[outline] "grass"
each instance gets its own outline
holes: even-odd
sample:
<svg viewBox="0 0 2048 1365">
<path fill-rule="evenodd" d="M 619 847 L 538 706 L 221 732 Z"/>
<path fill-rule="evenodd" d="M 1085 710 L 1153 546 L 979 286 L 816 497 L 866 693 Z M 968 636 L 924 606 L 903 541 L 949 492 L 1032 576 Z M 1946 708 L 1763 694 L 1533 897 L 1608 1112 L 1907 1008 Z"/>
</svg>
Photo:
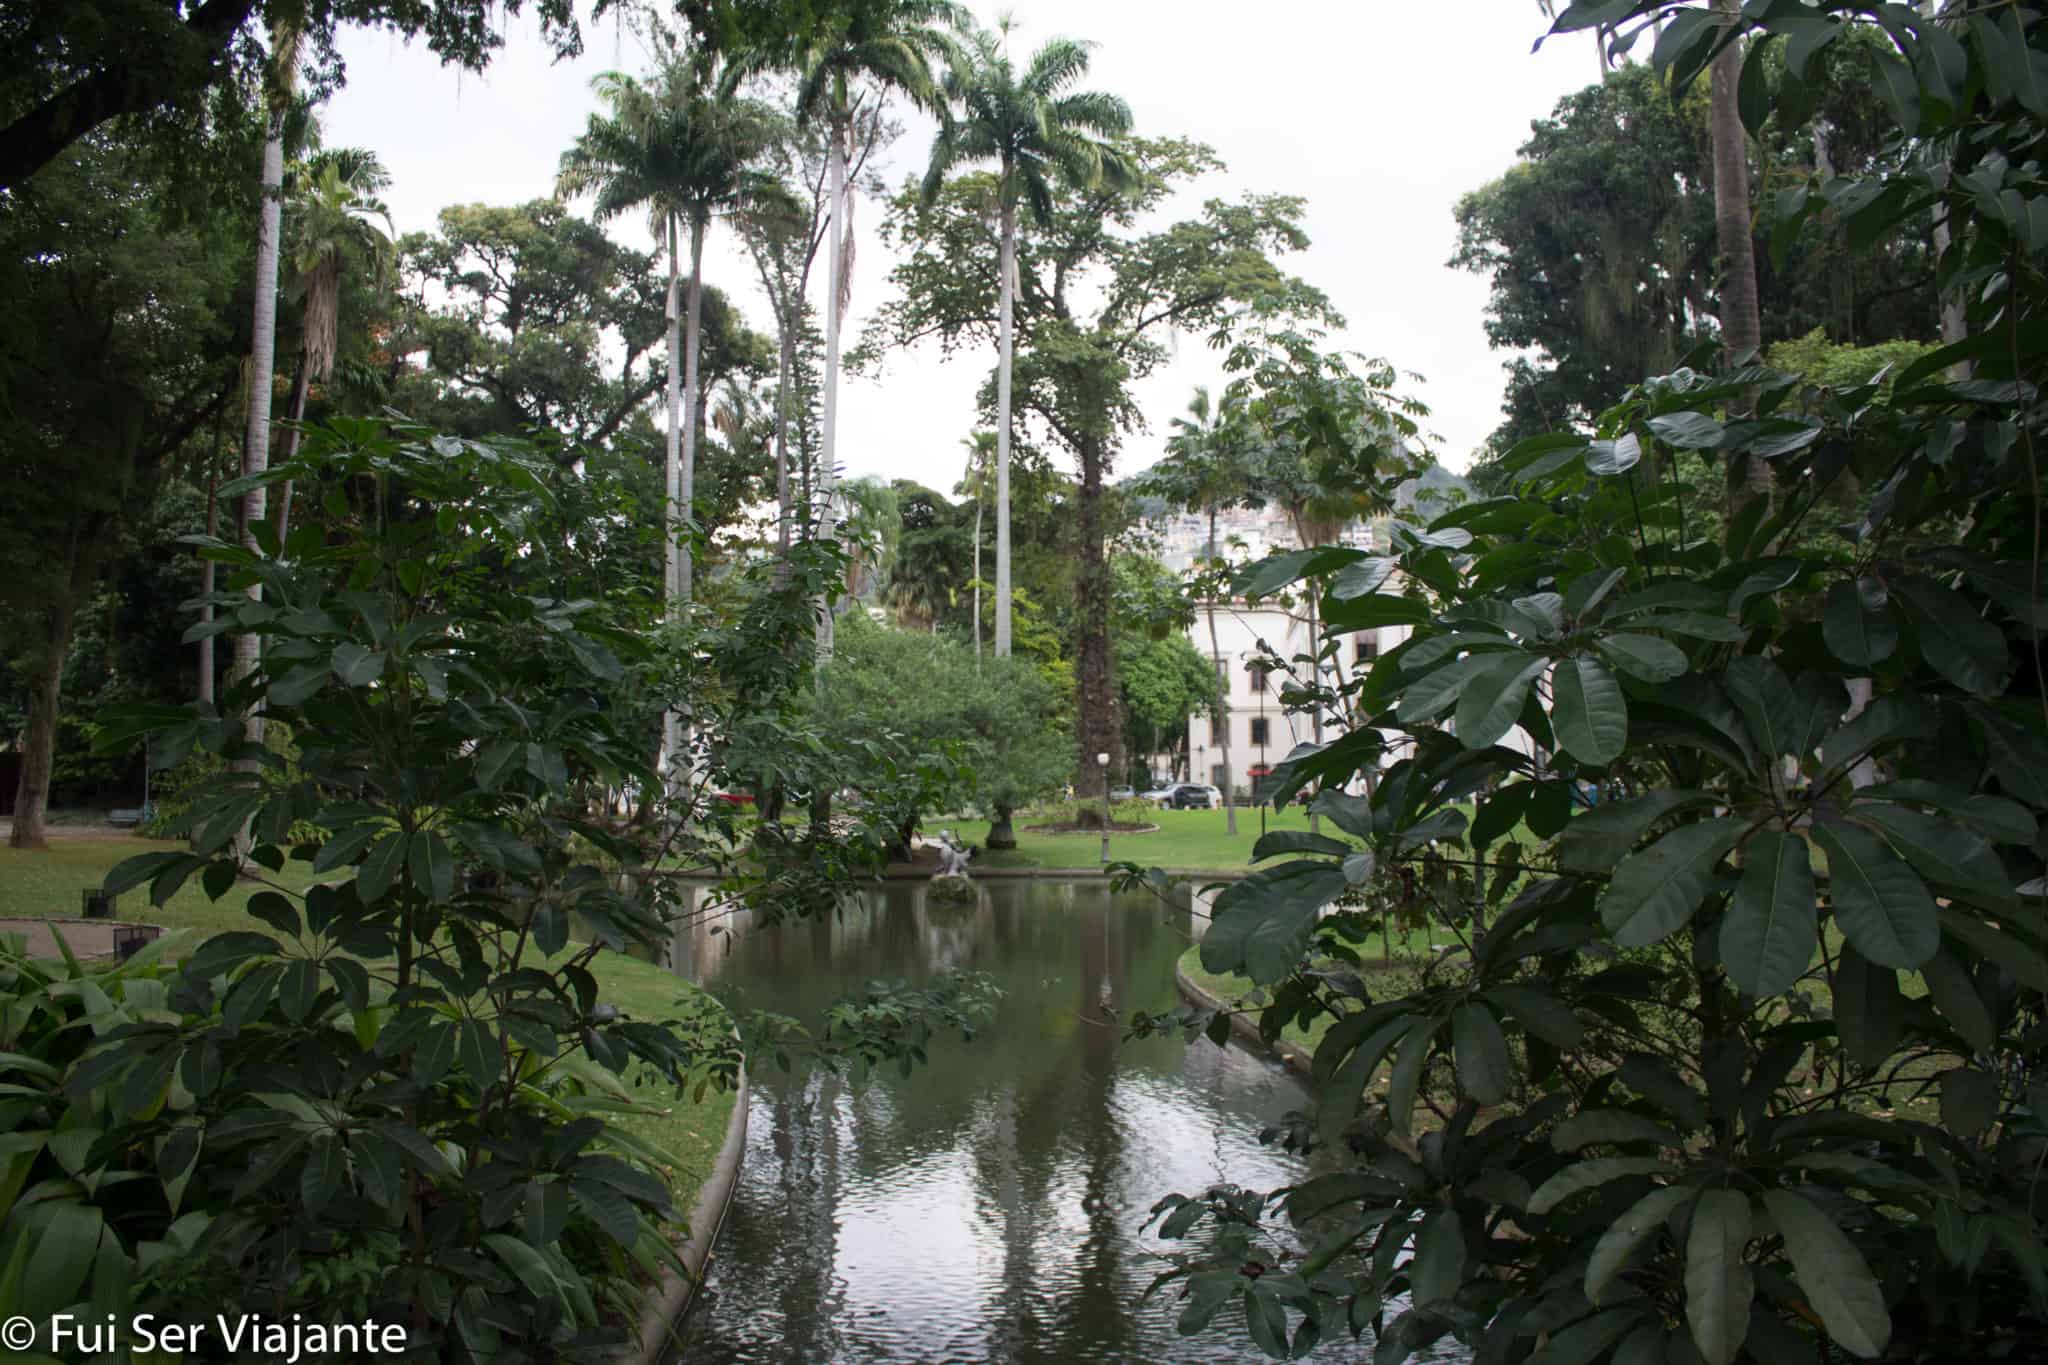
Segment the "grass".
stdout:
<svg viewBox="0 0 2048 1365">
<path fill-rule="evenodd" d="M 0 847 L 0 918 L 74 918 L 81 914 L 81 889 L 98 885 L 115 864 L 136 854 L 179 849 L 177 843 L 132 837 L 52 839 L 46 851 L 21 851 Z M 669 1177 L 678 1210 L 688 1212 L 719 1151 L 736 1096 L 731 1093 L 707 1094 L 701 1102 L 665 1095 L 648 1086 L 639 1092 L 646 1110 L 620 1119 L 622 1127 L 677 1159 Z M 196 938 L 227 930 L 270 931 L 247 914 L 248 901 L 261 885 L 238 883 L 218 902 L 209 901 L 194 878 L 162 907 L 150 906 L 145 888 L 122 895 L 114 911 L 118 919 L 200 931 Z M 678 995 L 697 989 L 663 968 L 616 953 L 604 953 L 591 965 L 603 998 L 627 1015 L 650 1019 L 668 1016 Z M 314 880 L 307 864 L 292 862 L 276 880 L 298 890 Z"/>
<path fill-rule="evenodd" d="M 1262 830 L 1261 810 L 1240 808 L 1236 811 L 1238 832 L 1234 837 L 1227 833 L 1227 812 L 1220 810 L 1138 810 L 1127 802 L 1113 812 L 1119 822 L 1139 820 L 1158 825 L 1157 831 L 1139 834 L 1111 831 L 1110 859 L 1190 871 L 1239 872 L 1249 869 L 1252 849 Z M 1073 807 L 1063 805 L 1019 814 L 1013 820 L 1019 844 L 1014 852 L 988 852 L 976 856 L 978 866 L 1092 868 L 1100 866 L 1101 838 L 1098 832 L 1058 834 L 1031 831 L 1030 825 L 1068 822 Z M 982 845 L 990 827 L 986 820 L 928 820 L 925 834 L 953 829 L 965 843 Z M 1307 830 L 1309 821 L 1299 806 L 1280 811 L 1263 811 L 1265 830 Z"/>
</svg>

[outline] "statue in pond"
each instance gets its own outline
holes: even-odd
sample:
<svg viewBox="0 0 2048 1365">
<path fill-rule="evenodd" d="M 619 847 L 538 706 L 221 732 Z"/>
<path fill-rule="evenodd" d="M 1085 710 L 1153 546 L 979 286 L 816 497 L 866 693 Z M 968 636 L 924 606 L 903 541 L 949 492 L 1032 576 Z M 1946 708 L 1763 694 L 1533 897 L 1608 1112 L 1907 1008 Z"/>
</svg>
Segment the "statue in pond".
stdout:
<svg viewBox="0 0 2048 1365">
<path fill-rule="evenodd" d="M 960 844 L 954 831 L 949 830 L 944 832 L 936 842 L 940 860 L 940 871 L 932 878 L 930 892 L 943 900 L 973 901 L 979 898 L 968 875 L 967 866 L 973 851 Z"/>
</svg>

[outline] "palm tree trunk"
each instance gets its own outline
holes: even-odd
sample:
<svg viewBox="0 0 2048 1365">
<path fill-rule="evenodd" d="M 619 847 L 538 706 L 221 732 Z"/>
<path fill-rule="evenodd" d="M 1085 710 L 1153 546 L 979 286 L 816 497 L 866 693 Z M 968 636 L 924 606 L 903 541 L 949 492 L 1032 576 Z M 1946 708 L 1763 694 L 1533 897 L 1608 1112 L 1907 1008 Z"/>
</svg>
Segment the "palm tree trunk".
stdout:
<svg viewBox="0 0 2048 1365">
<path fill-rule="evenodd" d="M 668 272 L 666 299 L 667 342 L 665 487 L 666 491 L 664 525 L 664 600 L 666 617 L 672 621 L 679 618 L 686 558 L 682 553 L 681 498 L 681 326 L 679 242 L 674 213 L 666 217 Z M 664 713 L 662 744 L 657 768 L 666 775 L 673 765 L 680 746 L 677 714 L 672 710 Z"/>
<path fill-rule="evenodd" d="M 242 473 L 246 477 L 263 473 L 268 467 L 268 447 L 276 334 L 276 301 L 280 254 L 284 115 L 281 110 L 272 114 L 262 162 L 262 198 L 259 226 L 253 312 L 248 419 Z M 260 485 L 249 490 L 241 501 L 239 533 L 242 545 L 256 549 L 254 529 L 266 519 L 266 489 Z M 261 637 L 249 632 L 236 636 L 232 677 L 238 681 L 253 675 L 260 662 Z M 264 729 L 259 706 L 250 706 L 245 722 L 245 738 L 252 743 L 261 743 Z M 252 582 L 248 592 L 252 600 L 261 600 L 261 584 Z"/>
<path fill-rule="evenodd" d="M 973 604 L 973 633 L 976 664 L 979 672 L 982 654 L 981 594 L 982 556 L 981 552 L 984 506 L 983 489 L 977 483 L 976 494 L 976 514 L 974 535 Z"/>
<path fill-rule="evenodd" d="M 1076 511 L 1080 562 L 1077 577 L 1076 673 L 1077 701 L 1076 729 L 1080 752 L 1077 797 L 1099 800 L 1111 771 L 1122 771 L 1122 742 L 1115 715 L 1115 677 L 1110 634 L 1110 590 L 1105 548 L 1105 467 L 1109 455 L 1098 437 L 1084 438 L 1076 452 L 1083 472 Z M 1095 755 L 1106 751 L 1112 757 L 1107 769 L 1097 764 Z"/>
<path fill-rule="evenodd" d="M 776 491 L 778 517 L 777 554 L 786 559 L 791 545 L 789 468 L 787 447 L 793 376 L 795 331 L 798 321 L 793 306 L 782 315 L 778 367 L 777 410 L 775 435 Z"/>
<path fill-rule="evenodd" d="M 294 381 L 289 403 L 289 425 L 283 433 L 282 463 L 287 463 L 296 458 L 300 444 L 301 432 L 310 384 L 309 364 L 306 353 L 302 347 L 296 363 Z M 276 506 L 272 509 L 275 534 L 281 549 L 289 530 L 289 520 L 293 494 L 293 480 L 285 479 L 278 487 Z"/>
<path fill-rule="evenodd" d="M 1012 410 L 1013 326 L 1016 230 L 1016 207 L 1006 203 L 1002 210 L 1000 278 L 997 458 L 997 504 L 994 651 L 996 658 L 1008 657 L 1012 651 L 1012 562 L 1009 489 Z"/>
<path fill-rule="evenodd" d="M 1724 352 L 1731 358 L 1760 348 L 1760 321 L 1751 219 L 1747 139 L 1739 114 L 1738 91 L 1744 48 L 1738 41 L 1729 43 L 1712 62 L 1710 107 L 1717 244 L 1721 262 L 1720 322 Z M 1762 460 L 1745 460 L 1740 475 L 1732 465 L 1729 492 L 1730 515 L 1747 502 L 1770 495 L 1770 470 Z M 1738 23 L 1738 0 L 1715 0 L 1726 24 Z"/>
<path fill-rule="evenodd" d="M 843 294 L 845 287 L 847 198 L 845 141 L 850 130 L 843 114 L 832 121 L 828 159 L 829 193 L 832 207 L 828 243 L 828 283 L 825 372 L 822 399 L 820 465 L 816 478 L 822 503 L 820 517 L 822 539 L 836 541 L 837 527 L 832 501 L 836 482 L 836 424 Z M 821 665 L 831 662 L 834 646 L 834 623 L 830 601 L 820 599 L 816 659 Z"/>
<path fill-rule="evenodd" d="M 1212 649 L 1212 657 L 1222 688 L 1220 711 L 1219 741 L 1224 778 L 1222 788 L 1228 836 L 1235 838 L 1237 832 L 1237 817 L 1234 796 L 1234 775 L 1231 762 L 1230 743 L 1231 724 L 1229 674 L 1224 668 L 1217 631 L 1215 594 L 1212 586 L 1207 606 L 1207 617 Z M 1217 517 L 1217 508 L 1212 504 L 1209 509 L 1209 547 L 1211 558 L 1215 555 Z M 1194 780 L 1206 781 L 1206 777 L 1197 775 Z"/>
<path fill-rule="evenodd" d="M 691 273 L 689 277 L 683 385 L 686 417 L 683 431 L 680 470 L 680 508 L 690 540 L 679 561 L 679 599 L 684 602 L 692 601 L 694 584 L 694 509 L 695 463 L 703 403 L 699 387 L 699 360 L 702 301 L 701 264 L 706 227 L 701 221 L 691 223 Z"/>
</svg>

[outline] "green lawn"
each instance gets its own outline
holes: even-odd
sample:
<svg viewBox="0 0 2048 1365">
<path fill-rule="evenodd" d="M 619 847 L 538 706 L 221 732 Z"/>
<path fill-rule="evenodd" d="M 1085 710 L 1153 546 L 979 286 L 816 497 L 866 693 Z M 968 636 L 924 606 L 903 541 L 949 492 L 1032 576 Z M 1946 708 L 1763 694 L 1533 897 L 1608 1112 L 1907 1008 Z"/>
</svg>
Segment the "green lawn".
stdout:
<svg viewBox="0 0 2048 1365">
<path fill-rule="evenodd" d="M 1226 830 L 1227 812 L 1220 810 L 1150 810 L 1126 803 L 1114 813 L 1119 822 L 1144 821 L 1160 826 L 1156 831 L 1142 834 L 1111 832 L 1110 859 L 1184 870 L 1237 872 L 1249 868 L 1252 848 L 1261 833 L 1261 810 L 1240 808 L 1236 811 L 1238 832 L 1234 838 Z M 1100 833 L 1056 834 L 1031 831 L 1031 825 L 1063 822 L 1071 818 L 1072 806 L 1063 805 L 1020 814 L 1014 820 L 1019 846 L 1014 853 L 978 854 L 976 861 L 981 866 L 1093 868 L 1100 865 Z M 983 845 L 990 825 L 984 820 L 935 818 L 925 823 L 928 837 L 948 829 L 956 831 L 964 842 Z M 1266 830 L 1307 830 L 1307 816 L 1299 806 L 1281 812 L 1263 811 Z"/>
<path fill-rule="evenodd" d="M 18 851 L 0 846 L 0 918 L 70 918 L 81 914 L 81 889 L 97 885 L 115 864 L 139 853 L 178 849 L 178 844 L 132 837 L 100 839 L 52 839 L 47 851 Z M 678 1208 L 687 1212 L 721 1145 L 735 1097 L 731 1093 L 709 1094 L 698 1104 L 648 1086 L 638 1092 L 647 1109 L 621 1121 L 628 1130 L 678 1159 L 671 1177 Z M 146 886 L 121 896 L 115 910 L 117 918 L 199 931 L 199 936 L 232 929 L 269 930 L 246 914 L 248 899 L 262 886 L 252 883 L 235 886 L 218 902 L 209 901 L 194 878 L 161 908 L 149 905 Z M 628 1015 L 652 1018 L 664 1017 L 679 994 L 697 989 L 663 968 L 616 953 L 605 953 L 592 965 L 603 998 Z M 277 880 L 297 889 L 313 881 L 307 864 L 293 862 Z"/>
</svg>

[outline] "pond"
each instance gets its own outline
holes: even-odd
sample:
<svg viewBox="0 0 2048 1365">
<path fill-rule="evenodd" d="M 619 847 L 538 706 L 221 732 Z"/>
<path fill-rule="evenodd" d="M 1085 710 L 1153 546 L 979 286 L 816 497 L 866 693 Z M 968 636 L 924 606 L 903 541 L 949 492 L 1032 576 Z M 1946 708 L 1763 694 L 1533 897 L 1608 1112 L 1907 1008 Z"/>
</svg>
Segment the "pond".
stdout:
<svg viewBox="0 0 2048 1365">
<path fill-rule="evenodd" d="M 1301 1086 L 1275 1065 L 1246 1051 L 1171 1037 L 1124 1042 L 1121 1020 L 1175 1003 L 1174 963 L 1190 941 L 1192 917 L 1146 896 L 1114 897 L 1101 882 L 989 881 L 977 906 L 928 906 L 921 885 L 867 892 L 835 919 L 766 931 L 737 918 L 677 942 L 678 970 L 694 975 L 737 1009 L 769 1009 L 813 1021 L 822 1005 L 875 979 L 920 979 L 951 968 L 987 972 L 1005 994 L 994 1022 L 968 1043 L 951 1034 L 908 1079 L 890 1072 L 857 1086 L 817 1071 L 754 1070 L 746 1162 L 705 1290 L 687 1320 L 681 1362 L 1180 1362 L 1260 1359 L 1242 1333 L 1223 1328 L 1190 1340 L 1175 1335 L 1173 1294 L 1138 1302 L 1162 1264 L 1162 1242 L 1139 1229 L 1159 1196 L 1228 1180 L 1264 1190 L 1298 1178 L 1302 1162 L 1257 1140 L 1261 1126 L 1306 1103 Z M 1345 1342 L 1328 1353 L 1335 1359 L 1362 1352 Z"/>
</svg>

